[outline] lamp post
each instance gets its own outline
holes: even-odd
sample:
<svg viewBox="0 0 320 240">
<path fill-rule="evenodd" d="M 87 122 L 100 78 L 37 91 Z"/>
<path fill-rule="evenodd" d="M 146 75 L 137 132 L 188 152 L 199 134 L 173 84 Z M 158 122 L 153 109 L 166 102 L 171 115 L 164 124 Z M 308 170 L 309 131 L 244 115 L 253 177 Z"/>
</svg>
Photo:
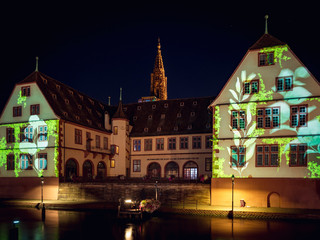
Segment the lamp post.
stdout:
<svg viewBox="0 0 320 240">
<path fill-rule="evenodd" d="M 155 188 L 155 199 L 158 200 L 158 190 L 157 185 L 158 181 L 156 181 Z"/>
<path fill-rule="evenodd" d="M 234 207 L 234 176 L 233 174 L 231 178 L 232 180 L 232 214 L 231 215 L 233 219 Z"/>
<path fill-rule="evenodd" d="M 42 174 L 40 178 L 41 178 L 41 204 L 43 207 L 43 192 L 44 178 Z"/>
</svg>

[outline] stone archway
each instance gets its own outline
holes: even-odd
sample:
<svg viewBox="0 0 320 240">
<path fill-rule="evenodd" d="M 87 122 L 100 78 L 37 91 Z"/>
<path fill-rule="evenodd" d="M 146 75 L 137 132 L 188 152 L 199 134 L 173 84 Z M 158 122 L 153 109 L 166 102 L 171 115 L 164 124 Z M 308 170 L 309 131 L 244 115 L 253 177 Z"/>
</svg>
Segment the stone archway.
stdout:
<svg viewBox="0 0 320 240">
<path fill-rule="evenodd" d="M 97 179 L 104 179 L 106 176 L 106 164 L 104 162 L 100 161 L 97 166 Z"/>
<path fill-rule="evenodd" d="M 161 176 L 161 167 L 159 163 L 153 162 L 154 163 L 150 163 L 147 168 L 147 173 L 148 177 L 153 178 L 160 178 Z"/>
<path fill-rule="evenodd" d="M 183 167 L 183 177 L 186 179 L 196 180 L 198 177 L 198 165 L 193 161 L 188 161 Z"/>
<path fill-rule="evenodd" d="M 177 163 L 173 161 L 172 161 L 168 163 L 167 163 L 165 167 L 165 177 L 168 178 L 179 178 L 179 167 Z"/>
<path fill-rule="evenodd" d="M 66 163 L 65 170 L 65 175 L 66 181 L 73 181 L 77 176 L 78 178 L 78 164 L 77 160 L 76 160 L 72 158 L 70 159 L 68 159 Z"/>
<path fill-rule="evenodd" d="M 87 180 L 91 180 L 93 176 L 93 165 L 91 161 L 90 160 L 86 160 L 83 164 L 83 178 Z"/>
</svg>

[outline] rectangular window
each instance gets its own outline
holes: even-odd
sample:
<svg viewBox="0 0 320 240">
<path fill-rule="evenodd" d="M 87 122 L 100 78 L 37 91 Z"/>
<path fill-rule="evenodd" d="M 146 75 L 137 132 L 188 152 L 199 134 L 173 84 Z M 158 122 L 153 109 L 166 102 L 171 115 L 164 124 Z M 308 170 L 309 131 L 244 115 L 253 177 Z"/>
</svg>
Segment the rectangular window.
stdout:
<svg viewBox="0 0 320 240">
<path fill-rule="evenodd" d="M 307 105 L 300 105 L 296 106 L 292 106 L 290 107 L 290 111 L 291 127 L 303 127 L 307 126 Z"/>
<path fill-rule="evenodd" d="M 6 139 L 7 143 L 11 143 L 15 142 L 14 133 L 14 128 L 7 128 L 6 131 Z"/>
<path fill-rule="evenodd" d="M 36 105 L 30 105 L 30 115 L 39 115 L 40 113 L 40 105 L 38 104 L 34 104 Z"/>
<path fill-rule="evenodd" d="M 114 135 L 118 135 L 118 126 L 114 126 L 113 129 L 113 133 Z"/>
<path fill-rule="evenodd" d="M 100 136 L 98 135 L 96 135 L 96 148 L 99 149 L 100 149 Z"/>
<path fill-rule="evenodd" d="M 290 144 L 290 161 L 289 166 L 292 167 L 307 166 L 307 154 L 306 152 L 307 148 L 307 144 Z"/>
<path fill-rule="evenodd" d="M 257 109 L 257 128 L 275 128 L 280 126 L 280 109 L 279 107 L 276 107 L 272 108 L 261 108 Z"/>
<path fill-rule="evenodd" d="M 20 106 L 16 106 L 18 107 L 13 107 L 13 117 L 17 117 L 22 116 L 22 107 Z"/>
<path fill-rule="evenodd" d="M 244 85 L 244 94 L 251 94 L 258 93 L 259 91 L 259 80 L 252 80 L 249 82 L 245 82 Z"/>
<path fill-rule="evenodd" d="M 32 156 L 28 154 L 21 154 L 20 157 L 20 168 L 23 170 L 31 170 L 33 165 Z"/>
<path fill-rule="evenodd" d="M 79 129 L 75 129 L 75 144 L 82 144 L 82 130 Z"/>
<path fill-rule="evenodd" d="M 180 137 L 180 149 L 188 149 L 188 137 Z"/>
<path fill-rule="evenodd" d="M 244 146 L 235 147 L 237 146 L 232 146 L 231 149 L 231 159 L 230 159 L 232 167 L 242 167 L 244 166 L 246 161 L 245 158 L 246 151 Z"/>
<path fill-rule="evenodd" d="M 211 149 L 212 147 L 212 138 L 209 134 L 209 136 L 206 136 L 205 139 L 205 145 L 206 149 Z"/>
<path fill-rule="evenodd" d="M 274 63 L 274 54 L 273 52 L 270 52 L 266 53 L 259 53 L 258 58 L 258 65 L 261 66 L 266 66 L 273 65 Z"/>
<path fill-rule="evenodd" d="M 152 139 L 145 139 L 144 142 L 144 150 L 147 151 L 152 151 Z"/>
<path fill-rule="evenodd" d="M 157 139 L 156 140 L 156 150 L 164 150 L 164 138 L 159 138 Z"/>
<path fill-rule="evenodd" d="M 141 140 L 139 139 L 135 139 L 137 140 L 133 140 L 133 151 L 141 151 Z"/>
<path fill-rule="evenodd" d="M 192 148 L 195 149 L 201 149 L 201 136 L 196 136 L 192 137 Z"/>
<path fill-rule="evenodd" d="M 245 129 L 245 111 L 241 110 L 239 111 L 232 111 L 231 116 L 231 123 L 232 129 L 238 129 L 236 130 Z"/>
<path fill-rule="evenodd" d="M 276 78 L 276 85 L 277 91 L 288 91 L 293 89 L 293 78 L 292 76 L 288 76 L 286 77 L 280 77 Z"/>
<path fill-rule="evenodd" d="M 257 145 L 256 148 L 256 167 L 278 167 L 279 165 L 279 149 L 278 145 Z"/>
<path fill-rule="evenodd" d="M 205 171 L 212 171 L 212 158 L 205 158 Z"/>
<path fill-rule="evenodd" d="M 112 159 L 110 161 L 110 168 L 115 168 L 115 161 L 116 160 Z"/>
<path fill-rule="evenodd" d="M 91 137 L 91 133 L 90 132 L 86 132 L 86 149 L 87 151 L 91 151 L 91 141 L 92 141 Z"/>
<path fill-rule="evenodd" d="M 24 86 L 26 87 L 21 87 L 21 96 L 27 96 L 27 97 L 31 95 L 30 92 L 30 86 Z"/>
<path fill-rule="evenodd" d="M 176 138 L 168 138 L 168 150 L 176 150 Z"/>
<path fill-rule="evenodd" d="M 23 142 L 33 142 L 34 133 L 33 132 L 33 126 L 29 125 L 31 126 L 24 127 L 26 128 L 21 128 L 20 141 Z"/>
<path fill-rule="evenodd" d="M 106 137 L 102 138 L 104 139 L 103 146 L 106 151 L 108 148 L 108 138 Z"/>
<path fill-rule="evenodd" d="M 47 170 L 47 154 L 45 153 L 39 153 L 38 156 L 38 169 L 41 170 Z"/>
<path fill-rule="evenodd" d="M 10 154 L 8 155 L 7 156 L 7 171 L 12 170 L 16 169 L 15 168 L 14 154 Z"/>
<path fill-rule="evenodd" d="M 114 154 L 119 154 L 119 146 L 115 145 L 111 145 L 111 154 L 116 155 Z"/>
<path fill-rule="evenodd" d="M 45 125 L 43 126 L 39 126 L 39 141 L 47 141 L 47 126 Z"/>
<path fill-rule="evenodd" d="M 141 172 L 141 160 L 133 160 L 133 172 Z"/>
</svg>

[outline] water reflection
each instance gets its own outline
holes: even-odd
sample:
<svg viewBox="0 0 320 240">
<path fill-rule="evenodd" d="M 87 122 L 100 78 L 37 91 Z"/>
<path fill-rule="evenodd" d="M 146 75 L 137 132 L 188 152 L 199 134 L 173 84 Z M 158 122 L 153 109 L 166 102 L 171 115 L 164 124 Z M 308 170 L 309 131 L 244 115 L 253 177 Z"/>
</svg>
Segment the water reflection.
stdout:
<svg viewBox="0 0 320 240">
<path fill-rule="evenodd" d="M 318 228 L 320 221 L 263 221 L 236 219 L 232 220 L 224 218 L 198 217 L 173 215 L 166 215 L 158 216 L 143 222 L 137 222 L 119 221 L 116 217 L 116 212 L 96 211 L 84 212 L 46 210 L 44 222 L 42 210 L 32 209 L 20 209 L 0 208 L 0 240 L 9 239 L 10 231 L 13 225 L 13 220 L 17 220 L 21 221 L 17 225 L 19 232 L 19 239 L 33 239 L 37 240 L 44 239 L 54 240 L 61 239 L 104 239 L 129 240 L 144 239 L 148 240 L 187 239 L 209 239 L 224 240 L 243 239 L 247 240 L 254 239 L 308 239 L 314 236 L 319 236 L 320 230 Z"/>
</svg>

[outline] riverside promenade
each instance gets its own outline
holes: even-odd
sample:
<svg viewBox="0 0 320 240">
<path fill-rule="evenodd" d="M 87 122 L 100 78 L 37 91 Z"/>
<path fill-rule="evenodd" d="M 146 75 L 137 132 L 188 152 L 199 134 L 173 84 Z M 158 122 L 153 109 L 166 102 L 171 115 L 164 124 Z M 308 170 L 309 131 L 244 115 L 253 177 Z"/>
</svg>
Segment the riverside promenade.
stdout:
<svg viewBox="0 0 320 240">
<path fill-rule="evenodd" d="M 320 209 L 303 209 L 281 208 L 272 208 L 250 207 L 234 207 L 233 216 L 234 218 L 253 219 L 280 220 L 297 219 L 316 220 L 320 220 Z M 201 216 L 224 217 L 230 217 L 231 211 L 231 207 L 223 206 L 217 206 L 188 204 L 175 202 L 167 205 L 162 205 L 159 210 L 160 213 L 179 214 Z M 72 210 L 76 211 L 93 210 L 117 210 L 117 204 L 103 201 L 75 201 L 53 200 L 45 200 L 44 203 L 45 208 L 49 210 Z M 0 201 L 0 207 L 29 208 L 42 207 L 39 200 L 12 200 L 4 199 Z"/>
</svg>

